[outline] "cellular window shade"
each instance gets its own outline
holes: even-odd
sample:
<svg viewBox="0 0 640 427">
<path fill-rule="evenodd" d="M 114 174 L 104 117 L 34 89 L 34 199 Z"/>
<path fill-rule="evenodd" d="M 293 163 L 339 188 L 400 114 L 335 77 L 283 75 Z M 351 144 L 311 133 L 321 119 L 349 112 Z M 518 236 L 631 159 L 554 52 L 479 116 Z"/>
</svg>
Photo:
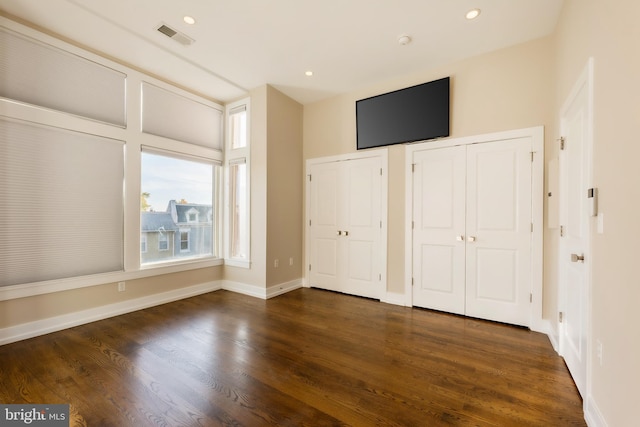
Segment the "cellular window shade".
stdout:
<svg viewBox="0 0 640 427">
<path fill-rule="evenodd" d="M 125 74 L 57 48 L 17 34 L 0 27 L 0 96 L 6 98 L 124 127 L 126 123 L 125 118 Z"/>
<path fill-rule="evenodd" d="M 202 146 L 222 150 L 222 111 L 212 107 L 147 83 L 142 84 L 142 132 L 191 143 Z"/>
<path fill-rule="evenodd" d="M 13 120 L 0 118 L 0 231 L 0 286 L 22 284 L 123 270 L 123 209 L 124 143 L 116 140 Z"/>
</svg>

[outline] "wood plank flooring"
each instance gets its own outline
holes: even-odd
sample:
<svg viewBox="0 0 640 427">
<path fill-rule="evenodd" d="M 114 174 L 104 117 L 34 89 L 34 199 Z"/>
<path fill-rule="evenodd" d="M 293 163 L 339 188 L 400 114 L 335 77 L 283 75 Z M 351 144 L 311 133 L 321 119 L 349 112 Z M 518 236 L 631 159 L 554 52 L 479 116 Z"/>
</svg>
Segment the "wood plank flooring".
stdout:
<svg viewBox="0 0 640 427">
<path fill-rule="evenodd" d="M 103 426 L 431 426 L 555 426 L 584 425 L 581 399 L 561 358 L 552 349 L 546 336 L 520 328 L 419 309 L 412 309 L 314 289 L 300 289 L 266 301 L 224 291 L 219 291 L 140 311 L 0 347 L 0 403 L 70 403 L 72 425 Z"/>
</svg>

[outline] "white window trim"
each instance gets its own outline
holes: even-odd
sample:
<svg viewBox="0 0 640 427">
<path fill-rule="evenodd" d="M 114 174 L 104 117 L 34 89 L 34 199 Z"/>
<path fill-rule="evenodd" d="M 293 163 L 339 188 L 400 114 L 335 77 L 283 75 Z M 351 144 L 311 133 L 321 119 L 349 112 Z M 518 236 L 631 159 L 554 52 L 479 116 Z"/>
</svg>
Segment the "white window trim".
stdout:
<svg viewBox="0 0 640 427">
<path fill-rule="evenodd" d="M 225 162 L 224 217 L 224 264 L 233 267 L 247 268 L 251 268 L 251 187 L 251 162 L 250 155 L 251 141 L 250 128 L 251 116 L 250 99 L 246 98 L 226 105 L 225 120 L 225 129 L 227 129 L 225 136 Z M 241 162 L 246 164 L 246 196 L 247 212 L 245 225 L 247 234 L 247 259 L 243 258 L 231 257 L 230 252 L 231 237 L 230 234 L 231 221 L 230 206 L 230 165 Z M 239 111 L 243 106 L 247 116 L 246 124 L 247 128 L 246 132 L 247 142 L 246 147 L 231 149 L 231 132 L 228 131 L 230 116 L 234 111 Z"/>
</svg>

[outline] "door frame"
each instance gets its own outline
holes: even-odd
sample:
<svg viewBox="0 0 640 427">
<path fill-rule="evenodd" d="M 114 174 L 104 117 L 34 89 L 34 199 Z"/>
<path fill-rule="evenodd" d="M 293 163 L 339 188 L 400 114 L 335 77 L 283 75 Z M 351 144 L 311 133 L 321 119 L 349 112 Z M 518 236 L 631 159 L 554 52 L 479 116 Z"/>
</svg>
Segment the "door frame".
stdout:
<svg viewBox="0 0 640 427">
<path fill-rule="evenodd" d="M 559 116 L 560 130 L 560 136 L 565 135 L 566 123 L 564 118 L 569 110 L 580 94 L 582 90 L 586 90 L 587 103 L 586 107 L 587 111 L 586 133 L 584 150 L 586 150 L 586 165 L 583 165 L 585 174 L 584 183 L 586 188 L 594 188 L 593 157 L 594 133 L 593 127 L 594 117 L 594 58 L 590 57 L 562 106 Z M 592 229 L 593 219 L 587 218 L 588 225 L 585 231 L 585 244 L 584 251 L 586 272 L 585 277 L 586 296 L 584 319 L 586 356 L 583 400 L 586 414 L 588 399 L 591 395 L 591 373 L 593 364 L 592 351 L 592 327 L 591 323 L 592 313 L 592 243 Z M 566 312 L 566 306 L 567 302 L 565 297 L 566 287 L 564 276 L 566 265 L 566 258 L 561 259 L 564 254 L 564 243 L 560 240 L 558 246 L 558 312 Z M 560 225 L 566 220 L 566 203 L 564 192 L 567 177 L 563 170 L 564 162 L 559 162 L 560 205 L 559 209 Z M 566 344 L 563 340 L 565 325 L 558 317 L 557 321 L 558 343 L 558 354 L 564 357 Z"/>
<path fill-rule="evenodd" d="M 310 260 L 310 251 L 309 228 L 311 200 L 310 197 L 310 172 L 312 167 L 319 164 L 355 160 L 367 158 L 379 158 L 382 170 L 381 179 L 381 195 L 380 193 L 381 208 L 380 217 L 382 222 L 381 227 L 380 245 L 378 257 L 378 261 L 380 266 L 380 279 L 378 293 L 380 300 L 384 300 L 387 292 L 387 274 L 388 206 L 388 148 L 382 148 L 345 154 L 307 159 L 305 166 L 305 211 L 304 213 L 305 221 L 303 229 L 304 248 L 305 254 L 304 274 L 303 287 L 310 287 L 310 274 L 309 270 Z"/>
<path fill-rule="evenodd" d="M 543 320 L 542 304 L 543 300 L 543 215 L 544 173 L 544 125 L 527 128 L 484 134 L 473 136 L 422 142 L 405 146 L 405 267 L 405 306 L 413 306 L 412 278 L 413 268 L 412 262 L 413 256 L 413 231 L 411 226 L 413 219 L 413 179 L 412 166 L 414 153 L 418 151 L 481 143 L 487 143 L 506 139 L 527 138 L 531 139 L 533 155 L 531 184 L 532 204 L 532 219 L 533 227 L 531 247 L 531 308 L 529 328 L 534 331 L 547 333 L 547 324 Z"/>
</svg>

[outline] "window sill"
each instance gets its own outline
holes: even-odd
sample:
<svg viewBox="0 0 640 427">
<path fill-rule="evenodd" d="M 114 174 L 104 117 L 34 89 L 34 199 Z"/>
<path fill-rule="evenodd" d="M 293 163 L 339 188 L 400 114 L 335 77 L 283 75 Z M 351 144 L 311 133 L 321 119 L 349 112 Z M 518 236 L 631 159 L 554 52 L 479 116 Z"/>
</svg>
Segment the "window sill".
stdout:
<svg viewBox="0 0 640 427">
<path fill-rule="evenodd" d="M 184 261 L 171 263 L 164 263 L 145 266 L 136 271 L 123 271 L 59 279 L 48 281 L 6 286 L 0 287 L 0 301 L 15 299 L 81 288 L 114 283 L 121 281 L 132 280 L 149 277 L 204 268 L 219 266 L 223 265 L 224 261 L 221 258 L 211 259 L 201 260 Z"/>
<path fill-rule="evenodd" d="M 251 266 L 251 261 L 246 260 L 232 259 L 225 259 L 224 261 L 224 265 L 227 266 L 237 267 L 242 268 L 249 269 Z"/>
</svg>

